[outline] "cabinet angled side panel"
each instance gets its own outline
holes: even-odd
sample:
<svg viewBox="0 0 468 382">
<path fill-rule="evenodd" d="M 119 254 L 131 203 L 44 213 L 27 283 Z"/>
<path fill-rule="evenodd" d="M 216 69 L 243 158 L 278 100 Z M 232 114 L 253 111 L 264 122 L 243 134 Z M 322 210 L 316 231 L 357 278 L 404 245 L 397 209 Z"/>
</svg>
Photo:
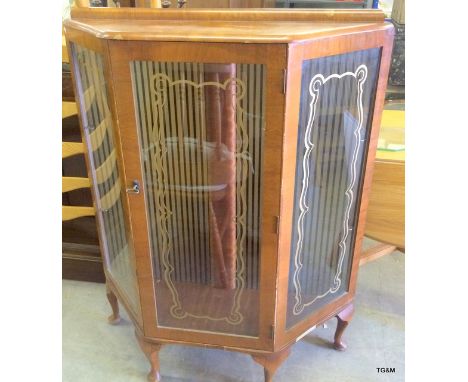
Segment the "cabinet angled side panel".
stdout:
<svg viewBox="0 0 468 382">
<path fill-rule="evenodd" d="M 288 57 L 287 108 L 283 173 L 287 178 L 283 182 L 280 236 L 278 305 L 286 305 L 276 314 L 280 331 L 274 347 L 279 348 L 295 340 L 317 324 L 326 320 L 338 312 L 353 300 L 369 190 L 384 94 L 386 86 L 393 31 L 390 25 L 380 24 L 358 34 L 337 35 L 301 44 L 291 44 Z"/>
<path fill-rule="evenodd" d="M 77 98 L 79 109 L 83 140 L 86 146 L 88 171 L 92 185 L 96 215 L 99 222 L 99 233 L 106 275 L 110 280 L 134 316 L 141 322 L 141 311 L 134 259 L 134 252 L 124 204 L 125 200 L 125 191 L 124 184 L 119 166 L 119 155 L 114 132 L 114 121 L 111 110 L 109 89 L 105 74 L 105 58 L 103 52 L 88 47 L 84 39 L 79 42 L 68 41 L 70 48 Z"/>
<path fill-rule="evenodd" d="M 288 294 L 287 327 L 289 328 L 321 307 L 344 295 L 348 288 L 358 215 L 365 161 L 370 130 L 380 58 L 380 47 L 302 61 L 301 96 L 295 178 L 294 202 Z"/>
</svg>

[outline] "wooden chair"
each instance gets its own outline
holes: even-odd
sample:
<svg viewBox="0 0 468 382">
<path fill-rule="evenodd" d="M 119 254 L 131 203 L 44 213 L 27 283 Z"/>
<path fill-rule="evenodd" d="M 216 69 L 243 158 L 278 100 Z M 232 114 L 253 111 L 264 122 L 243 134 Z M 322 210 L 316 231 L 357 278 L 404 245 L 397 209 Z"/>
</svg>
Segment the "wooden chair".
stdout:
<svg viewBox="0 0 468 382">
<path fill-rule="evenodd" d="M 66 221 L 86 216 L 95 216 L 95 211 L 94 207 L 88 206 L 62 206 L 62 221 Z M 62 193 L 68 192 L 83 188 L 90 188 L 90 183 L 89 178 L 81 177 L 62 177 Z M 84 146 L 82 142 L 62 142 L 62 160 L 77 155 L 84 154 Z M 77 112 L 76 102 L 72 102 L 62 101 L 62 119 L 78 113 Z M 69 63 L 68 51 L 66 45 L 64 36 L 62 34 L 62 62 Z"/>
<path fill-rule="evenodd" d="M 89 188 L 90 184 L 84 164 L 83 155 L 84 148 L 79 131 L 76 102 L 71 79 L 71 74 L 66 66 L 69 62 L 68 52 L 64 37 L 62 37 L 62 144 L 63 148 L 62 153 L 63 166 L 62 175 L 62 278 L 67 279 L 96 282 L 104 282 L 104 275 L 99 245 L 95 213 Z"/>
<path fill-rule="evenodd" d="M 95 216 L 95 211 L 94 207 L 84 206 L 62 206 L 62 221 L 66 221 L 86 216 Z M 89 178 L 79 177 L 62 177 L 62 193 L 83 188 L 90 188 L 90 182 Z M 62 142 L 62 159 L 77 155 L 84 153 L 84 146 L 82 142 Z"/>
</svg>

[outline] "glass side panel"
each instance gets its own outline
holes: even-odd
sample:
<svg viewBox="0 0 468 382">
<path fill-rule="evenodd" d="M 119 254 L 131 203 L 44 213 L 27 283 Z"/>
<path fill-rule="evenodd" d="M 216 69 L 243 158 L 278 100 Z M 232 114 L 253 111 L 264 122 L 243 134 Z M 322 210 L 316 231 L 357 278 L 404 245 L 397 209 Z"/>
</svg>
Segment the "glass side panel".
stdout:
<svg viewBox="0 0 468 382">
<path fill-rule="evenodd" d="M 380 48 L 303 61 L 302 67 L 301 94 L 295 187 L 288 297 L 287 322 L 288 328 L 313 313 L 319 308 L 343 295 L 347 291 L 354 244 L 354 232 L 356 225 L 366 153 L 380 59 Z"/>
<path fill-rule="evenodd" d="M 247 64 L 210 64 L 136 61 L 131 63 L 132 76 L 142 158 L 156 292 L 158 326 L 240 334 L 254 336 L 258 334 L 260 233 L 265 72 L 263 65 Z"/>
<path fill-rule="evenodd" d="M 109 108 L 107 90 L 103 69 L 102 56 L 97 53 L 76 44 L 72 44 L 73 57 L 76 70 L 75 76 L 79 95 L 79 101 L 84 132 L 88 149 L 94 187 L 95 199 L 97 206 L 97 215 L 101 227 L 100 238 L 104 252 L 105 265 L 117 287 L 127 298 L 134 312 L 140 317 L 140 307 L 136 276 L 133 249 L 128 239 L 122 199 L 124 196 L 117 164 L 117 155 L 114 143 L 112 116 Z"/>
</svg>

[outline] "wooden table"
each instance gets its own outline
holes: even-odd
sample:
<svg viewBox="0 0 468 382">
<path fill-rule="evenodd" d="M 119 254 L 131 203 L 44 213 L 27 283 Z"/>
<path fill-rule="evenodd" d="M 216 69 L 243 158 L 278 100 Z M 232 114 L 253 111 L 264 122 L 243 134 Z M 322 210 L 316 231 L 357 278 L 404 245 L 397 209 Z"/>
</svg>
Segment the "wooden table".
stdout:
<svg viewBox="0 0 468 382">
<path fill-rule="evenodd" d="M 372 187 L 370 195 L 365 235 L 382 243 L 365 251 L 361 254 L 361 265 L 393 251 L 397 248 L 403 251 L 405 246 L 405 151 L 404 147 L 405 141 L 405 110 L 383 110 L 381 129 L 379 137 L 379 144 L 376 157 Z"/>
</svg>

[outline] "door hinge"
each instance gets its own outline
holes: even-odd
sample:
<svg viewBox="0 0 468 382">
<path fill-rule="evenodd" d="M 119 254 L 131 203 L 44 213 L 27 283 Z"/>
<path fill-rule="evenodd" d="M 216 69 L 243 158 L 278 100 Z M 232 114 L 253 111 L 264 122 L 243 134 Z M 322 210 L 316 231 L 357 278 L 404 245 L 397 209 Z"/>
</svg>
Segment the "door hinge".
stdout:
<svg viewBox="0 0 468 382">
<path fill-rule="evenodd" d="M 286 94 L 287 82 L 287 69 L 283 69 L 283 85 L 282 94 Z"/>
<path fill-rule="evenodd" d="M 274 339 L 275 327 L 275 325 L 273 324 L 270 325 L 270 330 L 269 337 L 270 339 Z"/>
<path fill-rule="evenodd" d="M 280 217 L 279 216 L 275 216 L 275 231 L 276 235 L 279 235 L 280 219 Z"/>
</svg>

